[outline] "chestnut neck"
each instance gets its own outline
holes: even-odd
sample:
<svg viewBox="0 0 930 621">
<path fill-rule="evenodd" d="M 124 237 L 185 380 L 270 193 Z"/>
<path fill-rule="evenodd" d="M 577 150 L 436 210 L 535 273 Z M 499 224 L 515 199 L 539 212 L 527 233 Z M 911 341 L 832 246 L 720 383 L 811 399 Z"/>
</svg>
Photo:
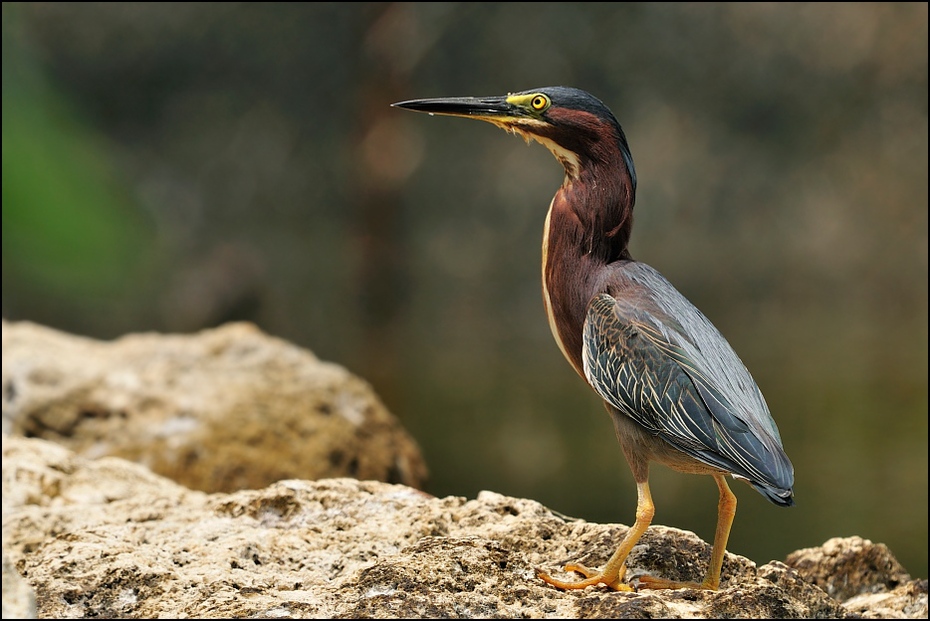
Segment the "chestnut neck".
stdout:
<svg viewBox="0 0 930 621">
<path fill-rule="evenodd" d="M 582 332 L 588 305 L 593 296 L 603 291 L 608 281 L 609 265 L 617 261 L 631 260 L 628 244 L 632 228 L 632 215 L 635 192 L 633 178 L 621 150 L 613 149 L 582 160 L 574 172 L 567 169 L 565 181 L 554 197 L 547 217 L 543 245 L 543 291 L 551 329 L 564 355 L 582 377 Z"/>
</svg>

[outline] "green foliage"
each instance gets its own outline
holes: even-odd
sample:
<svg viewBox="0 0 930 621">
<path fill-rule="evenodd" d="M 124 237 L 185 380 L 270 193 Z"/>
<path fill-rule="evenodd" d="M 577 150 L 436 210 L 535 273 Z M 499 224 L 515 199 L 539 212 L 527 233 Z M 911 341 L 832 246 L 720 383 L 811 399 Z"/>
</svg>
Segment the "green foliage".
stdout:
<svg viewBox="0 0 930 621">
<path fill-rule="evenodd" d="M 89 312 L 110 311 L 137 285 L 141 272 L 151 259 L 152 235 L 114 161 L 114 147 L 82 121 L 61 91 L 48 82 L 13 30 L 17 23 L 4 6 L 2 129 L 2 243 L 4 300 L 11 291 L 17 302 L 35 297 L 50 305 L 75 303 Z"/>
<path fill-rule="evenodd" d="M 85 127 L 78 125 L 49 98 L 18 93 L 8 98 L 4 89 L 2 182 L 3 218 L 2 230 L 4 274 L 28 282 L 38 288 L 49 288 L 71 296 L 111 290 L 126 286 L 144 258 L 146 233 L 121 183 L 114 178 L 107 151 L 101 148 Z"/>
</svg>

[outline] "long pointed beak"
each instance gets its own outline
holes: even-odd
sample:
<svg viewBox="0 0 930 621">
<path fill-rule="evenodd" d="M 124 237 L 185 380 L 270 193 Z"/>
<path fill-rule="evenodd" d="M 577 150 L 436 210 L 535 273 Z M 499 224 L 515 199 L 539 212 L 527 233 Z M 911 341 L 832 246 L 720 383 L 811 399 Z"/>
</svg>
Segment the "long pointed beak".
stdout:
<svg viewBox="0 0 930 621">
<path fill-rule="evenodd" d="M 508 102 L 506 97 L 453 97 L 451 98 L 438 98 L 411 100 L 391 104 L 392 106 L 423 113 L 462 117 L 469 117 L 492 122 L 526 117 L 521 108 Z"/>
</svg>

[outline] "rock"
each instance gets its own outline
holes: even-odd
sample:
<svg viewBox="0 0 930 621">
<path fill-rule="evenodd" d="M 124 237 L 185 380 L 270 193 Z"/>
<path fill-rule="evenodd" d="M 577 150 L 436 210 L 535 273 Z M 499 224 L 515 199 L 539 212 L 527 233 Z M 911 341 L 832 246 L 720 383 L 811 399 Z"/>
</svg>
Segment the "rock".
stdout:
<svg viewBox="0 0 930 621">
<path fill-rule="evenodd" d="M 875 544 L 861 537 L 832 538 L 819 547 L 798 550 L 787 556 L 786 563 L 795 569 L 808 581 L 818 586 L 838 601 L 845 601 L 856 595 L 888 591 L 910 581 L 910 576 L 884 544 Z"/>
<path fill-rule="evenodd" d="M 759 567 L 738 555 L 726 555 L 720 592 L 689 590 L 616 593 L 600 587 L 565 593 L 546 586 L 534 575 L 537 567 L 556 573 L 568 561 L 602 566 L 628 528 L 566 519 L 533 501 L 483 491 L 476 499 L 436 498 L 417 491 L 427 475 L 418 447 L 365 384 L 337 365 L 320 362 L 309 352 L 266 335 L 250 324 L 233 324 L 189 336 L 131 335 L 110 343 L 71 336 L 32 324 L 3 322 L 3 498 L 4 617 L 444 617 L 883 618 L 927 616 L 927 580 L 912 580 L 886 547 L 857 537 L 832 540 Z M 711 547 L 691 532 L 653 525 L 628 558 L 628 579 L 646 573 L 679 580 L 701 580 Z"/>
<path fill-rule="evenodd" d="M 18 572 L 14 568 L 4 553 L 2 560 L 2 619 L 36 619 L 36 604 L 34 591 Z"/>
<path fill-rule="evenodd" d="M 921 580 L 912 580 L 888 592 L 873 592 L 855 596 L 844 602 L 844 608 L 855 617 L 879 619 L 896 618 L 928 618 L 928 582 L 926 578 Z"/>
<path fill-rule="evenodd" d="M 876 544 L 860 537 L 832 538 L 819 547 L 797 550 L 787 557 L 786 564 L 793 568 L 808 582 L 816 585 L 837 600 L 854 616 L 866 618 L 911 618 L 928 616 L 928 580 L 913 580 L 903 567 L 884 544 Z"/>
<path fill-rule="evenodd" d="M 263 487 L 285 478 L 351 477 L 387 481 L 422 488 L 428 472 L 418 446 L 374 394 L 369 385 L 336 364 L 321 362 L 310 352 L 265 334 L 249 323 L 232 324 L 191 335 L 135 334 L 109 343 L 73 336 L 29 322 L 2 322 L 2 388 L 4 432 L 53 440 L 86 457 L 116 456 L 135 461 L 190 488 L 211 492 Z"/>
<path fill-rule="evenodd" d="M 922 593 L 911 582 L 888 592 L 868 586 L 868 595 L 901 600 L 892 608 L 869 609 L 869 601 L 845 608 L 798 571 L 779 561 L 756 568 L 750 560 L 728 553 L 724 564 L 722 589 L 717 592 L 689 590 L 618 593 L 597 586 L 578 592 L 560 592 L 536 579 L 535 567 L 554 570 L 569 559 L 595 565 L 604 562 L 627 527 L 565 520 L 536 502 L 484 491 L 473 501 L 458 497 L 434 498 L 407 486 L 342 478 L 314 481 L 286 480 L 262 489 L 210 494 L 188 490 L 139 466 L 116 458 L 86 459 L 47 441 L 3 436 L 3 551 L 37 593 L 38 617 L 384 617 L 509 617 L 718 618 L 723 617 L 844 618 L 854 615 L 927 616 L 925 580 Z M 711 546 L 685 531 L 658 526 L 650 528 L 629 559 L 629 574 L 653 573 L 674 578 L 701 579 Z M 816 551 L 805 555 L 811 569 L 817 562 Z"/>
</svg>

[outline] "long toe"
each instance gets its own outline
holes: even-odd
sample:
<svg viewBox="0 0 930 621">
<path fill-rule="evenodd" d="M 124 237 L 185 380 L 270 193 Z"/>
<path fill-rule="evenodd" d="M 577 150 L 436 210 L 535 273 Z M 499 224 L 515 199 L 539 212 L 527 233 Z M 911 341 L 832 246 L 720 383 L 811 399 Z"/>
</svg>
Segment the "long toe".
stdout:
<svg viewBox="0 0 930 621">
<path fill-rule="evenodd" d="M 613 590 L 622 591 L 634 591 L 633 587 L 622 582 L 623 571 L 615 576 L 608 576 L 603 573 L 589 569 L 579 564 L 569 564 L 563 569 L 568 572 L 575 572 L 580 573 L 586 577 L 582 580 L 569 582 L 556 579 L 537 569 L 537 576 L 545 582 L 550 585 L 563 590 L 577 590 L 602 584 Z"/>
</svg>

